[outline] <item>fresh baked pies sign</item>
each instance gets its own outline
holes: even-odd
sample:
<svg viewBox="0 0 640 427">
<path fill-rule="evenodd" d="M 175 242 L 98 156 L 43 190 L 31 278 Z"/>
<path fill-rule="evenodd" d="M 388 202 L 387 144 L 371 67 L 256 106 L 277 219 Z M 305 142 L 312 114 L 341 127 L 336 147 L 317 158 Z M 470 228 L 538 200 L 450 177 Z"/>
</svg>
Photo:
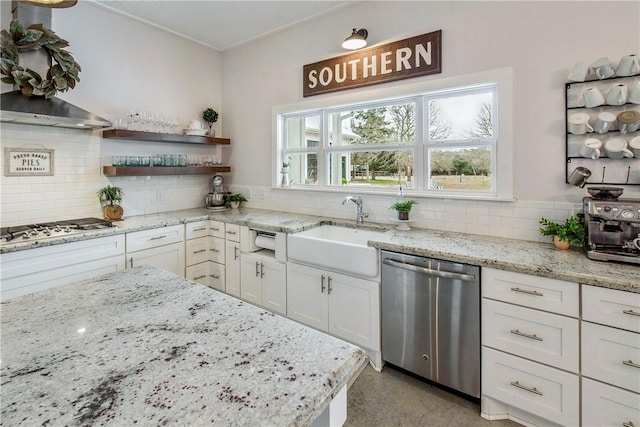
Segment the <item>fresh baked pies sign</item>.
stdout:
<svg viewBox="0 0 640 427">
<path fill-rule="evenodd" d="M 49 149 L 5 148 L 5 176 L 48 176 L 53 175 L 53 161 L 54 149 Z"/>
<path fill-rule="evenodd" d="M 441 30 L 433 32 L 340 56 L 303 66 L 303 93 L 304 97 L 327 93 L 432 74 L 441 73 Z"/>
</svg>

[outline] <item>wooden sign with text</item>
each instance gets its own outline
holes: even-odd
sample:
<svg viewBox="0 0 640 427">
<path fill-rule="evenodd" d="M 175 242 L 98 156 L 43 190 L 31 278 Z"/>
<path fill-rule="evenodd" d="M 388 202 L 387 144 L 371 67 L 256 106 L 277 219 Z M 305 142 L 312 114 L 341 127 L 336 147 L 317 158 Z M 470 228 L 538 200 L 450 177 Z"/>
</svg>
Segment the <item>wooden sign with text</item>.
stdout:
<svg viewBox="0 0 640 427">
<path fill-rule="evenodd" d="M 5 176 L 49 176 L 53 175 L 53 160 L 54 150 L 50 149 L 5 148 Z"/>
<path fill-rule="evenodd" d="M 305 97 L 404 79 L 432 74 L 441 73 L 441 30 L 340 56 L 303 66 L 303 96 Z"/>
</svg>

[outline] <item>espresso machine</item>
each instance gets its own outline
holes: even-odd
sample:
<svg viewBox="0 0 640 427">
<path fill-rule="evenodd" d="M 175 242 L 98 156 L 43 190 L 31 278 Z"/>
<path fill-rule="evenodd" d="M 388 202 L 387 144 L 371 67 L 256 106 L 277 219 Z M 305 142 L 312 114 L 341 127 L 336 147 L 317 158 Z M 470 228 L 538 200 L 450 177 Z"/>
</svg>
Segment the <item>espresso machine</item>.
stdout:
<svg viewBox="0 0 640 427">
<path fill-rule="evenodd" d="M 224 209 L 226 201 L 226 193 L 224 189 L 224 178 L 220 175 L 216 175 L 211 178 L 210 184 L 210 191 L 207 195 L 205 201 L 206 207 L 210 209 Z"/>
<path fill-rule="evenodd" d="M 585 249 L 588 258 L 605 261 L 615 261 L 634 264 L 640 264 L 640 199 L 618 199 L 615 192 L 604 190 L 595 195 L 590 191 L 591 197 L 583 197 L 584 216 L 586 228 L 586 236 Z"/>
</svg>

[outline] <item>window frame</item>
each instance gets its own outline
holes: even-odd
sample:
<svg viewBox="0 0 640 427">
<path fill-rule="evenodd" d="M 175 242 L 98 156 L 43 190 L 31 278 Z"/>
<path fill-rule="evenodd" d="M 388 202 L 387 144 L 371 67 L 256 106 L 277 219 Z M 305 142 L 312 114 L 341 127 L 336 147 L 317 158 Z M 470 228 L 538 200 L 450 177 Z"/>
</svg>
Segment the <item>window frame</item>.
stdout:
<svg viewBox="0 0 640 427">
<path fill-rule="evenodd" d="M 293 185 L 282 190 L 321 191 L 336 193 L 354 192 L 354 186 L 339 186 L 328 184 L 329 171 L 326 166 L 327 160 L 332 153 L 340 152 L 373 151 L 391 148 L 395 150 L 414 149 L 414 180 L 420 184 L 414 188 L 407 189 L 406 193 L 414 196 L 427 197 L 490 200 L 513 200 L 513 126 L 512 121 L 513 75 L 512 68 L 501 68 L 472 74 L 406 83 L 365 90 L 356 90 L 330 96 L 322 96 L 301 102 L 272 108 L 273 131 L 272 136 L 272 188 L 279 189 L 281 165 L 286 157 L 280 143 L 285 133 L 283 116 L 302 116 L 319 113 L 320 141 L 316 151 L 306 147 L 286 150 L 292 153 L 316 152 L 318 156 L 318 171 L 317 184 Z M 428 140 L 428 112 L 422 108 L 431 99 L 461 93 L 494 84 L 493 123 L 495 144 L 492 150 L 492 168 L 497 172 L 492 175 L 492 191 L 458 190 L 430 190 L 427 179 L 429 175 L 428 151 L 430 147 L 469 146 L 469 139 L 456 142 L 451 140 L 434 142 Z M 415 136 L 413 144 L 387 144 L 323 147 L 328 141 L 325 124 L 330 114 L 341 110 L 371 108 L 415 100 L 416 119 L 419 113 L 423 120 L 416 120 Z M 359 194 L 395 194 L 398 189 L 374 187 L 356 187 Z M 424 97 L 424 103 L 420 101 Z"/>
</svg>

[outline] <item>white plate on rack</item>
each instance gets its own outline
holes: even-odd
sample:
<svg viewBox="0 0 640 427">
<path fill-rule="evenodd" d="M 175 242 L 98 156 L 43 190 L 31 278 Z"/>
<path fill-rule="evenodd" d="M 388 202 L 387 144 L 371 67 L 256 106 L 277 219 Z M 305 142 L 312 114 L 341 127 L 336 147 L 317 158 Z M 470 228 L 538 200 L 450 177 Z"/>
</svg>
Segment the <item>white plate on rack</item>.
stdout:
<svg viewBox="0 0 640 427">
<path fill-rule="evenodd" d="M 396 218 L 390 218 L 390 220 L 397 224 L 396 229 L 400 231 L 407 231 L 411 229 L 409 225 L 411 223 L 415 222 L 415 220 L 399 220 Z"/>
</svg>

